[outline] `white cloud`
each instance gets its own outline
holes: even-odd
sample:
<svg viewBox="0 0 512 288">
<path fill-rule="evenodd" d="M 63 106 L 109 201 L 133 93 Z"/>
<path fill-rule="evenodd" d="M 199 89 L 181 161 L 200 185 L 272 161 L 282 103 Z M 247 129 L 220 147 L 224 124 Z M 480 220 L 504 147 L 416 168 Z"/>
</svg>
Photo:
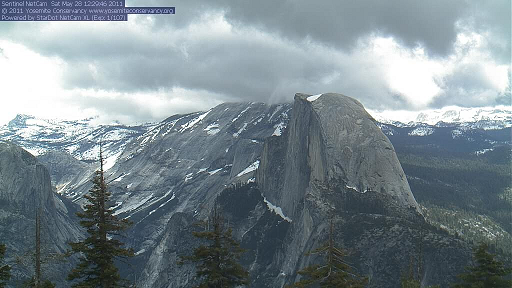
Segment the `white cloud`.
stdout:
<svg viewBox="0 0 512 288">
<path fill-rule="evenodd" d="M 430 54 L 428 48 L 421 43 L 414 45 L 392 33 L 377 31 L 359 35 L 356 44 L 337 46 L 312 35 L 299 38 L 283 34 L 283 30 L 273 30 L 264 25 L 254 25 L 229 17 L 229 11 L 221 9 L 205 10 L 180 26 L 173 26 L 170 19 L 166 26 L 157 16 L 133 16 L 125 23 L 32 23 L 30 30 L 21 25 L 15 25 L 6 36 L 0 36 L 0 93 L 2 100 L 0 123 L 12 119 L 17 112 L 44 117 L 78 118 L 102 115 L 103 121 L 117 120 L 126 123 L 160 120 L 173 114 L 204 110 L 224 101 L 261 101 L 273 103 L 292 100 L 295 92 L 312 93 L 337 92 L 358 98 L 366 107 L 376 109 L 421 109 L 451 105 L 468 106 L 484 106 L 495 105 L 497 96 L 505 92 L 509 83 L 510 64 L 502 64 L 492 53 L 492 48 L 503 44 L 487 30 L 472 30 L 467 21 L 454 24 L 456 36 L 447 54 Z"/>
<path fill-rule="evenodd" d="M 61 70 L 65 64 L 60 59 L 52 57 L 44 57 L 37 53 L 28 49 L 22 45 L 0 39 L 0 43 L 3 53 L 0 57 L 0 85 L 1 89 L 0 122 L 4 122 L 13 118 L 18 113 L 32 113 L 36 110 L 40 110 L 41 113 L 50 112 L 47 108 L 54 107 L 58 107 L 63 96 L 60 89 Z M 51 116 L 50 113 L 46 113 L 46 116 Z M 49 110 L 56 112 L 53 108 Z"/>
<path fill-rule="evenodd" d="M 369 55 L 371 62 L 375 63 L 375 69 L 381 69 L 380 74 L 384 76 L 384 80 L 391 94 L 396 94 L 402 97 L 410 106 L 418 108 L 427 106 L 441 91 L 438 78 L 444 71 L 444 61 L 437 61 L 429 59 L 425 52 L 423 47 L 419 46 L 413 49 L 401 46 L 394 38 L 388 37 L 383 37 L 372 35 L 359 43 L 359 48 L 366 50 L 366 55 Z"/>
</svg>

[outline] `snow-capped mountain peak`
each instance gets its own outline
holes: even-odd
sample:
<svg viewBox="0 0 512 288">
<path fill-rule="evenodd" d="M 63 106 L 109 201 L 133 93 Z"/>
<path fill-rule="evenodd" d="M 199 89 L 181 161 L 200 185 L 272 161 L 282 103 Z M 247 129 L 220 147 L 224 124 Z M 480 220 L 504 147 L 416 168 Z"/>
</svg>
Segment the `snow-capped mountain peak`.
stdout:
<svg viewBox="0 0 512 288">
<path fill-rule="evenodd" d="M 66 151 L 78 160 L 97 160 L 99 152 L 99 144 L 100 140 L 104 148 L 104 154 L 109 163 L 115 161 L 113 157 L 120 154 L 128 141 L 142 134 L 154 125 L 129 126 L 119 125 L 95 125 L 92 118 L 80 120 L 67 120 L 43 119 L 28 115 L 19 114 L 7 124 L 0 127 L 0 138 L 4 140 L 11 141 L 19 145 L 36 156 L 40 155 L 52 150 L 59 150 Z"/>
<path fill-rule="evenodd" d="M 391 124 L 398 126 L 414 126 L 421 123 L 437 126 L 443 126 L 447 123 L 471 125 L 473 128 L 492 129 L 499 129 L 508 127 L 512 127 L 512 106 L 481 107 L 469 108 L 454 106 L 448 106 L 443 108 L 418 111 L 381 111 L 369 110 L 369 113 L 378 121 L 382 123 Z"/>
</svg>

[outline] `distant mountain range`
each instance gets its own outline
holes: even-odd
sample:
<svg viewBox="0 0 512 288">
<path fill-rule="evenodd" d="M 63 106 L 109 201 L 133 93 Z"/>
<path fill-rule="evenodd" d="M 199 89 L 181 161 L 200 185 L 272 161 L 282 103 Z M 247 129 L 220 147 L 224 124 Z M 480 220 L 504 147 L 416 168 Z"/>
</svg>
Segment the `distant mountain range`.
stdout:
<svg viewBox="0 0 512 288">
<path fill-rule="evenodd" d="M 382 123 L 403 127 L 412 127 L 424 124 L 441 127 L 444 126 L 457 126 L 471 128 L 477 128 L 489 130 L 512 127 L 512 106 L 482 107 L 468 108 L 453 106 L 450 106 L 435 110 L 411 111 L 376 111 L 370 110 L 369 113 L 378 121 Z"/>
<path fill-rule="evenodd" d="M 7 124 L 0 127 L 0 139 L 12 141 L 19 145 L 36 156 L 44 154 L 50 151 L 65 151 L 78 160 L 89 162 L 97 159 L 100 141 L 102 143 L 105 156 L 107 169 L 113 166 L 124 149 L 129 142 L 156 127 L 162 125 L 158 123 L 150 123 L 134 126 L 130 126 L 118 124 L 102 125 L 93 125 L 93 119 L 75 120 L 54 120 L 37 118 L 33 116 L 19 114 Z M 465 108 L 452 106 L 436 110 L 412 111 L 388 111 L 382 112 L 369 110 L 370 114 L 378 121 L 378 125 L 394 144 L 400 146 L 401 138 L 411 136 L 424 136 L 423 140 L 449 136 L 454 140 L 466 139 L 471 145 L 462 151 L 480 154 L 492 150 L 494 146 L 511 142 L 510 129 L 512 125 L 512 106 L 506 106 L 475 108 Z M 279 135 L 288 123 L 285 121 L 275 127 L 274 135 Z M 207 133 L 213 134 L 218 131 L 218 127 L 212 124 Z M 279 107 L 291 108 L 291 104 L 283 104 Z"/>
<path fill-rule="evenodd" d="M 93 119 L 87 119 L 74 121 L 62 120 L 42 119 L 27 115 L 18 115 L 6 125 L 0 126 L 0 139 L 11 141 L 16 143 L 35 156 L 41 155 L 53 150 L 65 151 L 78 160 L 85 161 L 95 161 L 98 156 L 100 142 L 102 143 L 105 156 L 107 162 L 106 166 L 111 167 L 115 162 L 116 157 L 121 153 L 128 142 L 141 135 L 157 124 L 150 124 L 135 126 L 127 126 L 118 124 L 110 125 L 93 125 Z"/>
</svg>

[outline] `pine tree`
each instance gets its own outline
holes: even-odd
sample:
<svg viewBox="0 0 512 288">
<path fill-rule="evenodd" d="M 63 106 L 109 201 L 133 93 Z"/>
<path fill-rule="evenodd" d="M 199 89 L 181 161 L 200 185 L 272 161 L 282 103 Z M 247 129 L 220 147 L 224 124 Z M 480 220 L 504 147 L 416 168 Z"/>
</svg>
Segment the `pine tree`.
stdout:
<svg viewBox="0 0 512 288">
<path fill-rule="evenodd" d="M 4 265 L 0 266 L 0 288 L 6 287 L 5 286 L 10 278 L 10 269 L 11 269 L 9 265 Z M 6 246 L 4 244 L 0 244 L 0 263 L 3 262 L 3 259 L 5 255 L 6 250 Z"/>
<path fill-rule="evenodd" d="M 414 258 L 415 257 L 411 256 L 409 266 L 408 272 L 407 274 L 403 274 L 400 280 L 400 288 L 421 288 L 421 282 L 415 277 L 414 273 L 415 267 Z M 422 268 L 421 267 L 421 262 L 420 262 L 417 267 L 418 272 L 421 272 Z M 421 273 L 417 273 L 420 274 L 421 276 Z"/>
<path fill-rule="evenodd" d="M 418 262 L 415 266 L 415 257 L 411 256 L 409 265 L 409 269 L 407 274 L 403 274 L 400 280 L 400 288 L 421 288 L 420 275 L 423 275 L 423 243 L 424 227 L 421 227 L 419 240 L 418 245 Z M 439 285 L 435 285 L 433 286 L 423 286 L 426 288 L 439 288 Z"/>
<path fill-rule="evenodd" d="M 123 248 L 123 243 L 117 239 L 112 237 L 119 236 L 119 233 L 128 228 L 131 223 L 125 219 L 120 220 L 114 215 L 112 207 L 109 201 L 111 194 L 108 192 L 104 177 L 102 150 L 100 148 L 100 168 L 95 174 L 93 181 L 94 186 L 88 191 L 91 192 L 83 197 L 88 201 L 83 212 L 78 212 L 77 216 L 82 219 L 80 225 L 87 229 L 88 237 L 83 241 L 70 244 L 73 253 L 81 253 L 79 259 L 79 264 L 68 274 L 68 280 L 78 280 L 72 287 L 97 287 L 104 288 L 123 287 L 123 283 L 114 262 L 116 259 L 130 257 L 134 255 L 133 250 L 129 249 Z"/>
<path fill-rule="evenodd" d="M 331 219 L 329 238 L 329 242 L 325 245 L 306 254 L 306 255 L 319 254 L 324 254 L 326 264 L 322 265 L 317 264 L 309 266 L 298 272 L 304 278 L 288 287 L 295 287 L 299 288 L 308 287 L 316 287 L 312 285 L 320 285 L 320 287 L 349 287 L 354 288 L 365 287 L 368 281 L 366 277 L 361 277 L 352 272 L 352 267 L 343 260 L 346 256 L 346 252 L 335 247 L 334 242 L 333 223 Z"/>
<path fill-rule="evenodd" d="M 240 285 L 245 285 L 249 283 L 248 276 L 248 272 L 237 262 L 245 250 L 241 248 L 238 242 L 232 238 L 232 229 L 227 227 L 217 205 L 215 205 L 210 218 L 207 224 L 208 227 L 206 231 L 198 232 L 193 232 L 194 236 L 207 241 L 209 245 L 202 245 L 195 249 L 192 256 L 181 257 L 182 261 L 191 261 L 196 263 L 197 270 L 196 275 L 203 280 L 197 288 L 221 288 L 236 287 Z"/>
<path fill-rule="evenodd" d="M 471 288 L 475 287 L 482 288 L 508 288 L 512 287 L 512 280 L 508 280 L 504 278 L 512 272 L 512 268 L 505 268 L 503 263 L 495 259 L 495 256 L 487 251 L 489 245 L 482 243 L 473 249 L 473 257 L 477 265 L 475 266 L 469 266 L 465 268 L 466 272 L 456 276 L 464 282 L 455 284 L 451 287 L 458 288 Z"/>
<path fill-rule="evenodd" d="M 34 265 L 35 269 L 35 276 L 28 280 L 23 283 L 23 287 L 28 288 L 54 288 L 55 284 L 48 280 L 42 280 L 41 266 L 42 262 L 41 255 L 41 214 L 42 209 L 40 207 L 36 213 L 36 222 L 35 233 L 36 237 L 35 242 L 35 261 Z"/>
<path fill-rule="evenodd" d="M 401 280 L 400 287 L 403 288 L 421 288 L 421 281 L 410 276 L 406 277 L 402 277 Z M 423 286 L 426 288 L 438 288 L 441 286 L 437 285 L 433 285 L 435 286 Z"/>
<path fill-rule="evenodd" d="M 24 288 L 55 288 L 55 284 L 48 280 L 43 280 L 38 283 L 40 284 L 36 284 L 36 278 L 31 278 L 30 280 L 26 281 L 23 285 Z"/>
</svg>

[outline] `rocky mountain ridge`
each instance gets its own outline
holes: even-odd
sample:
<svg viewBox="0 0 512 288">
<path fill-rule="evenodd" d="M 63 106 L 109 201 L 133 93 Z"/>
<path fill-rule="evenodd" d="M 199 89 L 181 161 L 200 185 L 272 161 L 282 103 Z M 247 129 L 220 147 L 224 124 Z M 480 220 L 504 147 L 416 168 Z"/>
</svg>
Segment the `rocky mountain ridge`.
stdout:
<svg viewBox="0 0 512 288">
<path fill-rule="evenodd" d="M 392 146 L 388 139 L 375 124 L 375 120 L 366 112 L 361 104 L 352 98 L 336 94 L 327 93 L 317 97 L 304 94 L 296 94 L 293 109 L 294 113 L 284 143 L 267 142 L 262 156 L 261 167 L 258 171 L 257 182 L 266 197 L 278 203 L 291 216 L 312 182 L 341 184 L 347 188 L 360 193 L 366 193 L 372 191 L 389 195 L 400 205 L 420 212 Z M 279 155 L 284 146 L 287 151 Z"/>
<path fill-rule="evenodd" d="M 35 227 L 36 212 L 40 211 L 41 223 L 41 245 L 43 265 L 43 277 L 62 284 L 62 271 L 69 271 L 74 259 L 66 259 L 69 261 L 58 261 L 59 256 L 68 250 L 67 241 L 74 241 L 83 234 L 74 214 L 77 207 L 68 200 L 52 191 L 50 177 L 47 169 L 30 153 L 9 142 L 0 141 L 0 204 L 0 241 L 7 246 L 7 263 L 14 264 L 12 270 L 13 282 L 25 280 L 34 275 Z"/>
<path fill-rule="evenodd" d="M 429 270 L 423 275 L 428 283 L 442 283 L 455 274 L 468 258 L 466 246 L 459 241 L 431 228 L 423 228 L 421 217 L 417 218 L 417 206 L 394 152 L 393 146 L 385 136 L 387 127 L 401 133 L 403 128 L 375 122 L 354 99 L 335 94 L 311 95 L 298 94 L 294 104 L 268 105 L 257 103 L 224 103 L 208 111 L 172 116 L 129 140 L 118 140 L 124 147 L 107 173 L 117 215 L 130 218 L 135 223 L 128 236 L 128 245 L 137 251 L 132 266 L 123 268 L 124 275 L 136 276 L 139 287 L 189 287 L 195 283 L 193 266 L 177 267 L 177 256 L 189 253 L 196 240 L 191 237 L 191 224 L 205 217 L 215 200 L 220 198 L 234 228 L 234 234 L 250 252 L 243 259 L 256 287 L 279 287 L 296 279 L 295 272 L 317 258 L 304 257 L 304 252 L 316 247 L 325 237 L 329 217 L 335 218 L 339 243 L 353 248 L 351 259 L 362 274 L 371 275 L 373 287 L 388 287 L 383 283 L 397 283 L 391 275 L 399 275 L 415 252 L 418 241 L 425 241 Z M 60 192 L 79 204 L 82 196 L 91 187 L 87 177 L 78 177 L 74 174 L 88 175 L 91 167 L 56 152 L 39 158 L 51 167 L 54 182 L 67 185 Z M 61 167 L 72 167 L 70 175 Z M 231 187 L 235 183 L 243 183 L 242 187 Z M 279 174 L 286 180 L 281 184 Z"/>
<path fill-rule="evenodd" d="M 106 167 L 109 168 L 114 164 L 118 155 L 124 150 L 124 146 L 135 137 L 139 136 L 151 128 L 156 124 L 147 124 L 135 126 L 128 126 L 119 124 L 107 125 L 95 125 L 92 118 L 74 121 L 70 120 L 63 120 L 41 119 L 28 115 L 19 114 L 7 124 L 0 127 L 0 137 L 2 140 L 14 142 L 21 146 L 35 156 L 41 155 L 51 151 L 65 151 L 76 159 L 87 162 L 96 161 L 99 150 L 99 141 L 102 145 L 106 160 Z"/>
<path fill-rule="evenodd" d="M 370 111 L 374 118 L 380 122 L 386 124 L 391 124 L 400 127 L 412 127 L 424 124 L 440 127 L 447 126 L 457 126 L 474 129 L 479 129 L 492 130 L 512 127 L 512 106 L 480 107 L 469 108 L 454 106 L 450 106 L 440 109 L 434 109 L 419 111 Z"/>
</svg>

